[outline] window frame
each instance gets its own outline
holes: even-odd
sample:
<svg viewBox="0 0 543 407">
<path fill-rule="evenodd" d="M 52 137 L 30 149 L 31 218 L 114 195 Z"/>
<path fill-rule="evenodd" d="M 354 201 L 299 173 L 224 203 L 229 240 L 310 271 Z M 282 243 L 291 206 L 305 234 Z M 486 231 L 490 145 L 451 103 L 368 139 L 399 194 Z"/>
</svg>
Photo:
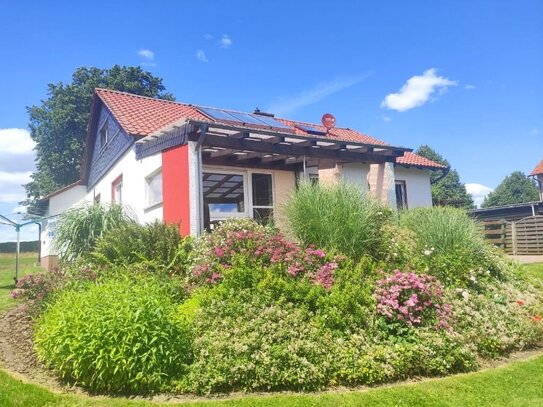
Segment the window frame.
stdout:
<svg viewBox="0 0 543 407">
<path fill-rule="evenodd" d="M 407 184 L 405 180 L 395 180 L 396 205 L 398 210 L 404 210 L 408 209 L 409 205 L 408 206 L 408 201 Z M 397 188 L 399 185 L 401 193 L 402 200 L 402 204 L 400 207 L 400 202 L 398 202 L 398 197 Z"/>
<path fill-rule="evenodd" d="M 113 180 L 111 184 L 111 202 L 116 203 L 120 205 L 122 205 L 123 201 L 123 174 L 121 174 Z M 119 188 L 120 186 L 120 199 L 118 199 L 116 190 L 118 186 Z"/>
<path fill-rule="evenodd" d="M 244 212 L 237 212 L 229 213 L 228 216 L 224 216 L 224 212 L 209 212 L 209 216 L 210 222 L 218 221 L 230 218 L 247 218 L 254 219 L 254 209 L 271 209 L 275 215 L 276 204 L 275 185 L 275 175 L 273 171 L 256 169 L 249 169 L 245 170 L 241 169 L 234 169 L 222 167 L 204 166 L 202 170 L 202 178 L 204 173 L 210 173 L 230 175 L 241 175 L 243 178 L 244 208 Z M 253 197 L 252 174 L 265 174 L 271 176 L 272 200 L 272 206 L 253 205 Z M 203 190 L 202 192 L 202 202 L 204 202 Z"/>
<path fill-rule="evenodd" d="M 154 209 L 159 207 L 163 205 L 164 198 L 163 191 L 163 176 L 162 167 L 158 168 L 145 177 L 145 203 L 146 205 L 144 209 L 146 211 Z M 160 176 L 162 187 L 162 193 L 159 201 L 154 203 L 150 203 L 150 181 L 160 174 Z"/>
<path fill-rule="evenodd" d="M 110 140 L 109 133 L 109 118 L 107 118 L 104 122 L 100 128 L 99 132 L 98 132 L 100 140 L 100 150 L 104 149 L 107 144 L 108 144 Z M 102 134 L 105 134 L 105 137 L 102 136 Z"/>
</svg>

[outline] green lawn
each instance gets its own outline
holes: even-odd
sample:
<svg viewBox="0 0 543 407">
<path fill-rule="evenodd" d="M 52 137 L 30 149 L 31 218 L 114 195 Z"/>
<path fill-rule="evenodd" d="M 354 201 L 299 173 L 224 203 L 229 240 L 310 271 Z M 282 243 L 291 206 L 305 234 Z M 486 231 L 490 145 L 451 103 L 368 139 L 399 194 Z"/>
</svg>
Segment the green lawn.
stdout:
<svg viewBox="0 0 543 407">
<path fill-rule="evenodd" d="M 440 407 L 516 406 L 520 407 L 543 406 L 543 355 L 528 360 L 514 363 L 495 369 L 414 383 L 403 384 L 366 390 L 316 394 L 288 394 L 264 396 L 248 396 L 236 399 L 190 402 L 166 405 L 201 406 L 271 407 L 280 406 L 374 406 L 390 407 L 401 406 Z M 146 401 L 132 401 L 121 398 L 91 397 L 54 393 L 42 387 L 21 382 L 0 370 L 0 406 L 106 406 L 110 407 L 131 406 L 152 406 L 158 404 Z M 5 297 L 11 288 L 4 287 L 13 283 L 13 266 L 8 267 L 6 258 L 0 257 L 0 296 Z M 534 284 L 543 279 L 543 264 L 525 266 Z M 33 267 L 34 257 L 25 256 L 23 269 L 25 273 L 39 271 L 39 268 Z M 0 298 L 0 312 L 11 304 L 11 300 Z"/>
<path fill-rule="evenodd" d="M 0 253 L 0 315 L 9 307 L 16 302 L 8 295 L 14 288 L 15 264 L 15 254 L 8 254 Z M 20 262 L 19 277 L 28 274 L 45 271 L 37 264 L 37 253 L 22 253 L 20 257 Z"/>
<path fill-rule="evenodd" d="M 543 291 L 543 263 L 535 263 L 533 264 L 524 265 L 523 267 L 533 285 L 540 290 Z"/>
</svg>

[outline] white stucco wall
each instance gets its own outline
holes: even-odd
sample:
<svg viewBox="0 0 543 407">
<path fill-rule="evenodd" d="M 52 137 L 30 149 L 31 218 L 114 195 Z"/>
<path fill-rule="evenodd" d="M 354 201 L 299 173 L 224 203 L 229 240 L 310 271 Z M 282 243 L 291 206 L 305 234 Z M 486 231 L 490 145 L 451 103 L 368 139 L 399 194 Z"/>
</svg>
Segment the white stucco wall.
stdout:
<svg viewBox="0 0 543 407">
<path fill-rule="evenodd" d="M 341 179 L 346 182 L 359 186 L 363 191 L 368 192 L 369 183 L 368 180 L 368 175 L 370 171 L 370 165 L 363 163 L 346 163 L 342 165 L 341 174 Z"/>
<path fill-rule="evenodd" d="M 111 202 L 112 198 L 112 184 L 118 177 L 122 175 L 123 188 L 122 193 L 122 204 L 128 207 L 136 216 L 140 223 L 146 223 L 154 221 L 155 219 L 162 220 L 163 216 L 162 205 L 155 206 L 151 209 L 148 208 L 147 201 L 147 190 L 146 177 L 147 177 L 162 167 L 162 154 L 159 153 L 141 160 L 136 160 L 134 149 L 130 149 L 123 156 L 87 194 L 86 200 L 90 202 L 100 193 L 100 202 Z"/>
<path fill-rule="evenodd" d="M 162 220 L 163 212 L 161 204 L 148 208 L 147 201 L 147 187 L 146 178 L 162 167 L 162 155 L 158 154 L 136 161 L 134 149 L 130 149 L 122 157 L 94 187 L 87 191 L 87 186 L 75 186 L 50 198 L 49 203 L 49 209 L 46 216 L 50 218 L 43 222 L 41 238 L 42 242 L 42 257 L 56 254 L 51 244 L 55 234 L 56 215 L 60 214 L 69 208 L 75 208 L 94 201 L 95 197 L 100 193 L 100 201 L 106 203 L 112 201 L 112 182 L 122 174 L 123 182 L 122 203 L 134 213 L 140 223 L 146 223 L 154 221 L 155 219 Z"/>
<path fill-rule="evenodd" d="M 425 170 L 413 168 L 407 168 L 398 166 L 394 168 L 395 176 L 395 180 L 401 181 L 405 181 L 406 185 L 407 199 L 408 208 L 410 209 L 418 207 L 431 207 L 432 205 L 431 191 L 430 178 L 430 174 L 429 170 Z"/>
<path fill-rule="evenodd" d="M 87 194 L 87 190 L 86 186 L 81 185 L 77 185 L 49 198 L 49 208 L 46 215 L 47 219 L 42 222 L 41 243 L 41 257 L 57 254 L 52 244 L 52 241 L 56 232 L 56 223 L 58 215 L 59 215 L 67 209 L 81 205 L 85 200 Z"/>
</svg>

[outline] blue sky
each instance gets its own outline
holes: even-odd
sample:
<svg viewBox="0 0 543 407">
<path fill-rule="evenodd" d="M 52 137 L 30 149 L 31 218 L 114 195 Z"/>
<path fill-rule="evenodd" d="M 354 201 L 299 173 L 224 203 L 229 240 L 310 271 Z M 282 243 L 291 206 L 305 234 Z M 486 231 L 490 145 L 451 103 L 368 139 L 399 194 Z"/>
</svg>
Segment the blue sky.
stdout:
<svg viewBox="0 0 543 407">
<path fill-rule="evenodd" d="M 24 132 L 28 122 L 26 108 L 46 97 L 47 83 L 70 80 L 72 72 L 79 66 L 141 65 L 159 77 L 179 101 L 251 111 L 257 106 L 294 119 L 317 122 L 325 111 L 335 114 L 339 126 L 354 128 L 396 145 L 414 147 L 427 143 L 447 158 L 476 193 L 496 187 L 503 178 L 514 170 L 529 172 L 543 156 L 543 2 L 539 0 L 505 1 L 306 1 L 208 1 L 188 2 L 162 1 L 24 2 L 3 0 L 0 9 L 0 46 L 4 62 L 0 67 L 0 214 L 11 213 L 24 193 L 20 186 L 33 168 L 32 146 Z M 13 238 L 10 229 L 0 225 L 0 241 Z M 31 228 L 24 236 L 31 239 Z"/>
</svg>

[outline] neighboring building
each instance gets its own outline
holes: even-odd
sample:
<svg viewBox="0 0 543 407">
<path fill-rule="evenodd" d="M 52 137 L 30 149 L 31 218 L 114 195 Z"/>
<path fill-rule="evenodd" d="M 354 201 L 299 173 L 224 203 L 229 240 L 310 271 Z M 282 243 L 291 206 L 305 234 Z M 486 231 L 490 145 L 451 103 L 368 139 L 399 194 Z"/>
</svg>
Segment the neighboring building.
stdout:
<svg viewBox="0 0 543 407">
<path fill-rule="evenodd" d="M 471 216 L 481 221 L 493 221 L 502 220 L 510 222 L 518 221 L 527 217 L 534 216 L 543 215 L 543 202 L 537 201 L 539 202 L 531 202 L 492 207 L 481 209 L 475 209 L 470 211 Z"/>
<path fill-rule="evenodd" d="M 529 176 L 533 176 L 536 181 L 538 184 L 539 189 L 540 193 L 540 200 L 543 201 L 543 160 L 539 162 L 539 163 L 534 169 Z"/>
<path fill-rule="evenodd" d="M 128 205 L 143 223 L 157 219 L 179 224 L 181 233 L 197 235 L 217 222 L 228 217 L 274 218 L 278 226 L 282 224 L 280 209 L 295 188 L 297 179 L 306 178 L 332 183 L 344 180 L 355 183 L 385 204 L 402 208 L 432 205 L 429 171 L 446 170 L 444 166 L 412 153 L 411 149 L 389 145 L 372 137 L 347 128 L 334 128 L 327 132 L 323 126 L 278 118 L 263 112 L 246 113 L 159 100 L 105 89 L 96 89 L 93 100 L 80 181 L 42 198 L 41 205 L 48 220 L 44 222 L 42 236 L 42 258 L 44 266 L 51 267 L 57 259 L 50 245 L 55 232 L 55 217 L 67 209 L 89 202 L 116 202 Z"/>
</svg>

